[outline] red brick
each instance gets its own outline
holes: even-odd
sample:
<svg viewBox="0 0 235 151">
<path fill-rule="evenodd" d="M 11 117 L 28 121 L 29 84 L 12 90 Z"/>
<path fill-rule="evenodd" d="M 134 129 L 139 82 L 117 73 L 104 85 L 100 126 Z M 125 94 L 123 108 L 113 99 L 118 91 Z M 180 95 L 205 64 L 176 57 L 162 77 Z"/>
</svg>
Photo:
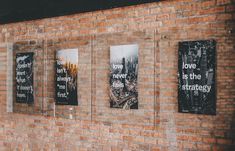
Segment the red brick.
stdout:
<svg viewBox="0 0 235 151">
<path fill-rule="evenodd" d="M 233 104 L 235 87 L 234 86 L 234 38 L 232 33 L 228 35 L 228 30 L 232 29 L 234 20 L 234 3 L 230 0 L 207 0 L 203 1 L 187 0 L 176 0 L 172 1 L 164 1 L 135 6 L 58 17 L 54 18 L 0 25 L 0 105 L 0 150 L 78 150 L 82 151 L 101 150 L 113 151 L 140 150 L 164 151 L 171 150 L 227 150 L 232 144 L 233 130 L 231 126 L 234 118 L 233 114 L 235 109 Z M 178 41 L 201 40 L 203 39 L 215 39 L 217 43 L 217 116 L 178 113 L 177 82 Z M 109 45 L 138 43 L 140 47 L 140 54 L 139 99 L 140 105 L 138 110 L 126 110 L 110 109 L 109 104 L 108 80 L 109 68 Z M 35 96 L 35 106 L 19 104 L 14 105 L 14 110 L 22 113 L 6 113 L 6 102 L 7 94 L 6 90 L 7 66 L 6 42 L 17 42 L 21 51 L 37 50 L 35 77 Z M 56 117 L 53 117 L 54 87 L 53 83 L 54 77 L 53 69 L 55 49 L 79 48 L 79 59 L 81 66 L 79 73 L 79 99 L 80 103 L 78 107 L 74 107 L 73 120 L 65 119 L 69 117 L 69 106 L 56 106 Z M 43 62 L 43 58 L 47 58 L 49 62 Z M 47 77 L 44 71 L 47 67 Z M 41 49 L 35 48 L 37 44 Z M 45 51 L 47 56 L 42 56 Z M 50 117 L 43 117 L 44 114 Z M 84 85 L 85 81 L 89 83 Z"/>
<path fill-rule="evenodd" d="M 210 143 L 211 144 L 216 143 L 216 139 L 214 138 L 203 138 L 203 142 L 206 143 Z"/>
<path fill-rule="evenodd" d="M 217 5 L 223 5 L 228 4 L 232 2 L 232 0 L 218 0 L 216 1 Z"/>
<path fill-rule="evenodd" d="M 232 144 L 232 140 L 226 139 L 217 139 L 217 143 L 220 144 L 224 144 L 228 145 Z"/>
</svg>

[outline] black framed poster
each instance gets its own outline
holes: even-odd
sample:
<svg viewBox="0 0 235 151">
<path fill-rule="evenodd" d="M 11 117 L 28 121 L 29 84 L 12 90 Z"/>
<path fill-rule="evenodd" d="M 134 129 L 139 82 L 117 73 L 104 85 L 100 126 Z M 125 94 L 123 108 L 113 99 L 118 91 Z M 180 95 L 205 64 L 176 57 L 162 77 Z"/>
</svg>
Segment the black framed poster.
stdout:
<svg viewBox="0 0 235 151">
<path fill-rule="evenodd" d="M 25 103 L 29 104 L 34 102 L 34 98 L 33 79 L 33 59 L 34 53 L 32 52 L 28 52 L 30 53 L 17 53 L 16 56 L 16 102 L 19 103 Z"/>
<path fill-rule="evenodd" d="M 216 115 L 216 82 L 215 78 L 216 70 L 216 42 L 213 40 L 202 40 L 200 41 L 190 41 L 180 42 L 179 45 L 178 71 L 179 72 L 178 83 L 179 81 L 178 90 L 179 112 L 187 113 L 191 113 L 212 115 Z"/>
<path fill-rule="evenodd" d="M 77 94 L 77 83 L 78 63 L 78 50 L 76 49 L 63 49 L 65 50 L 60 50 L 56 52 L 56 83 L 56 104 L 59 105 L 78 105 Z"/>
<path fill-rule="evenodd" d="M 111 46 L 110 49 L 110 102 L 110 107 L 113 108 L 134 109 L 138 109 L 138 84 L 137 86 L 138 78 L 138 49 L 139 49 L 137 44 L 133 44 L 131 45 L 125 45 Z"/>
</svg>

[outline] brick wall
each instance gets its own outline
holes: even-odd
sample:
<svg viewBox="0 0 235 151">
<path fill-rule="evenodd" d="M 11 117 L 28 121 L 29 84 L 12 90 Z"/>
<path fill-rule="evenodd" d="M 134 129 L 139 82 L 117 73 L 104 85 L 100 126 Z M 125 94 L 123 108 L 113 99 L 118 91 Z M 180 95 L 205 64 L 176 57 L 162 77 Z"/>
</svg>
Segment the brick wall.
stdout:
<svg viewBox="0 0 235 151">
<path fill-rule="evenodd" d="M 114 9 L 32 21 L 0 25 L 0 146 L 0 150 L 45 150 L 72 151 L 70 150 L 118 151 L 141 150 L 145 151 L 170 150 L 221 150 L 225 151 L 234 150 L 235 138 L 235 9 L 235 2 L 231 0 L 166 0 L 166 1 Z M 201 40 L 203 39 L 216 39 L 217 46 L 217 116 L 212 116 L 178 113 L 177 94 L 177 79 L 178 41 Z M 44 68 L 43 72 L 39 72 L 42 87 L 37 97 L 41 98 L 43 115 L 30 115 L 18 113 L 6 113 L 7 85 L 7 47 L 12 43 L 21 44 L 25 42 L 31 47 L 34 43 L 38 44 L 43 41 L 43 53 L 36 53 L 41 59 L 37 63 Z M 138 42 L 142 48 L 140 54 L 141 65 L 139 82 L 140 86 L 140 109 L 135 111 L 124 111 L 109 108 L 107 83 L 108 75 L 108 44 L 124 44 Z M 58 48 L 71 48 L 79 48 L 81 72 L 79 72 L 79 92 L 80 106 L 76 107 L 75 119 L 71 120 L 60 117 L 62 116 L 52 117 L 51 109 L 53 100 L 53 71 L 54 51 Z M 66 116 L 67 107 L 59 107 L 58 112 Z M 89 86 L 84 85 L 85 81 Z"/>
</svg>

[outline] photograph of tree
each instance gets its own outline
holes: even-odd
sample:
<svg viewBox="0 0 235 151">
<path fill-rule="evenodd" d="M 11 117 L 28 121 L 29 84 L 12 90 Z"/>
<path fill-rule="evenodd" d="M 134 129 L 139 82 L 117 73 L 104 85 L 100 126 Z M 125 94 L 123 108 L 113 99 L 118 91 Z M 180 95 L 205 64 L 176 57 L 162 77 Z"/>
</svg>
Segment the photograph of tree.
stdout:
<svg viewBox="0 0 235 151">
<path fill-rule="evenodd" d="M 133 109 L 138 109 L 138 84 L 137 86 L 138 78 L 138 49 L 139 49 L 137 44 L 133 44 L 131 45 L 127 45 L 111 46 L 110 49 L 110 102 L 110 107 L 112 108 Z"/>
<path fill-rule="evenodd" d="M 25 103 L 29 104 L 34 102 L 34 98 L 33 79 L 33 59 L 34 53 L 32 52 L 28 53 L 17 53 L 16 56 L 16 102 L 19 103 Z"/>
<path fill-rule="evenodd" d="M 179 43 L 179 55 L 178 66 L 179 76 L 178 83 L 179 81 L 178 90 L 179 112 L 190 113 L 202 114 L 215 115 L 216 113 L 216 89 L 215 76 L 216 70 L 215 72 L 216 62 L 216 42 L 213 40 L 204 40 L 202 41 L 188 41 Z"/>
<path fill-rule="evenodd" d="M 77 83 L 78 63 L 78 50 L 76 49 L 67 49 L 63 50 L 60 50 L 56 52 L 56 98 L 56 104 L 59 105 L 78 105 L 77 94 Z"/>
</svg>

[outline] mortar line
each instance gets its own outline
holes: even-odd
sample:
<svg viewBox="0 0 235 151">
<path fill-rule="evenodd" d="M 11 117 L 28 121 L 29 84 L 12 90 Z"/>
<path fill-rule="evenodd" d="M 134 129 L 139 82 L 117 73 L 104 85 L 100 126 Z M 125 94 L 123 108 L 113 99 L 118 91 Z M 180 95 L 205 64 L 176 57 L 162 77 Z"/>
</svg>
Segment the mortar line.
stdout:
<svg viewBox="0 0 235 151">
<path fill-rule="evenodd" d="M 156 40 L 155 42 L 156 38 L 155 35 L 156 37 L 156 30 L 154 30 L 154 129 L 156 129 L 156 66 L 155 68 L 156 62 Z"/>
<path fill-rule="evenodd" d="M 90 117 L 91 123 L 93 120 L 93 90 L 94 92 L 93 87 L 93 62 L 94 64 L 93 59 L 93 43 L 94 35 L 91 35 L 91 39 L 90 37 L 91 42 L 90 46 L 91 50 L 91 59 L 90 64 L 91 62 L 90 69 L 91 72 L 90 73 L 90 77 L 91 83 L 90 81 L 91 86 L 91 90 L 90 99 L 91 99 L 90 104 L 91 102 L 90 107 L 90 115 L 91 113 Z"/>
</svg>

